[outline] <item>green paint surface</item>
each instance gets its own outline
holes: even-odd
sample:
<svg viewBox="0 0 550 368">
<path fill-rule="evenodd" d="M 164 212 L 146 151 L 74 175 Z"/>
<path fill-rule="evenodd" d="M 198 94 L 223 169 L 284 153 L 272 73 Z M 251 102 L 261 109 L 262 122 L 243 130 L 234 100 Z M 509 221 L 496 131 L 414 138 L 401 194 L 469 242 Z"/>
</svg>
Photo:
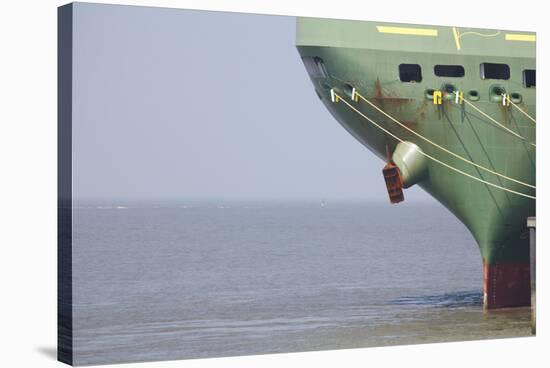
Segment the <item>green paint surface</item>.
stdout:
<svg viewBox="0 0 550 368">
<path fill-rule="evenodd" d="M 467 100 L 473 90 L 480 100 L 468 100 L 491 117 L 531 142 L 535 142 L 536 132 L 535 125 L 513 107 L 503 107 L 501 102 L 495 101 L 491 91 L 496 86 L 503 88 L 507 93 L 520 95 L 519 107 L 534 117 L 536 113 L 536 89 L 523 86 L 523 69 L 535 69 L 535 42 L 506 41 L 506 34 L 535 35 L 529 32 L 458 28 L 460 51 L 452 27 L 379 23 L 373 22 L 298 18 L 296 44 L 301 57 L 321 57 L 328 74 L 327 78 L 310 75 L 314 87 L 322 102 L 341 125 L 372 152 L 385 159 L 387 146 L 392 153 L 398 141 L 384 133 L 344 104 L 331 102 L 329 89 L 333 88 L 364 114 L 402 139 L 415 143 L 426 153 L 468 174 L 512 190 L 535 196 L 535 190 L 481 170 L 454 157 L 413 135 L 364 102 L 352 102 L 346 93 L 352 85 L 363 95 L 392 116 L 432 141 L 463 157 L 487 168 L 518 180 L 535 185 L 536 169 L 536 148 L 499 128 L 468 105 L 460 106 L 449 96 L 442 105 L 434 105 L 428 90 L 442 90 L 445 85 L 452 85 L 455 90 L 463 91 Z M 535 215 L 535 200 L 512 194 L 476 181 L 430 160 L 428 176 L 418 184 L 446 207 L 466 225 L 477 241 L 484 261 L 490 264 L 501 262 L 528 262 L 529 256 L 526 217 Z M 510 80 L 481 79 L 480 74 L 480 63 L 502 63 L 510 66 Z M 419 64 L 422 69 L 422 80 L 418 83 L 400 82 L 398 68 L 401 63 Z M 437 30 L 437 37 L 381 33 L 376 27 L 382 26 Z M 434 65 L 462 65 L 465 70 L 464 78 L 439 77 L 434 74 Z"/>
</svg>

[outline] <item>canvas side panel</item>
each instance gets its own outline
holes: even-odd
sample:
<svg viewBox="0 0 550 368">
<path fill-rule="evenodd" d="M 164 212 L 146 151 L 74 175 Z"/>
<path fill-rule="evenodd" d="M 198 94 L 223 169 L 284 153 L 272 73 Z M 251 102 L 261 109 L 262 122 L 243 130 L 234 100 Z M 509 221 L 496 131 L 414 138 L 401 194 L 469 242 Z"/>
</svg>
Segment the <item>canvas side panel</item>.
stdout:
<svg viewBox="0 0 550 368">
<path fill-rule="evenodd" d="M 72 301 L 72 102 L 73 56 L 73 5 L 69 4 L 58 8 L 58 361 L 73 365 L 73 324 Z"/>
</svg>

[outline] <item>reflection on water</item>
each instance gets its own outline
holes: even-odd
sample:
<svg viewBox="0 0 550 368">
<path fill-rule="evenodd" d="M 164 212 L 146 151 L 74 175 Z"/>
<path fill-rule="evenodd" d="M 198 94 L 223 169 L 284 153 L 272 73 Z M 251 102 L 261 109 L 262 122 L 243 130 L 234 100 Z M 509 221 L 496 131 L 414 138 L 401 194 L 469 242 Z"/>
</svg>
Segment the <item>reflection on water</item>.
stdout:
<svg viewBox="0 0 550 368">
<path fill-rule="evenodd" d="M 317 203 L 281 204 L 212 204 L 182 203 L 146 205 L 131 203 L 93 203 L 75 209 L 75 230 L 73 254 L 75 363 L 81 364 L 227 356 L 480 339 L 530 335 L 529 308 L 488 312 L 482 311 L 482 272 L 479 251 L 469 233 L 456 219 L 440 206 L 406 204 L 398 208 L 386 205 L 329 203 L 322 209 Z"/>
</svg>

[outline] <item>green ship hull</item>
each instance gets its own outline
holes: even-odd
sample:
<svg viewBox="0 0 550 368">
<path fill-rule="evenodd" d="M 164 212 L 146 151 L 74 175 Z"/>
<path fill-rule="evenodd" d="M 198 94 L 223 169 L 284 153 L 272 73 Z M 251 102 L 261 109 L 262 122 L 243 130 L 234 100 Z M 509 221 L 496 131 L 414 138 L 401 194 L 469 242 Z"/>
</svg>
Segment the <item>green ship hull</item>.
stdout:
<svg viewBox="0 0 550 368">
<path fill-rule="evenodd" d="M 479 245 L 484 272 L 484 303 L 487 308 L 495 308 L 530 305 L 529 270 L 529 243 L 526 218 L 535 215 L 536 125 L 528 116 L 535 117 L 536 89 L 526 79 L 524 70 L 535 70 L 535 37 L 534 33 L 434 26 L 424 26 L 357 21 L 299 18 L 297 22 L 296 46 L 305 64 L 315 90 L 321 101 L 341 125 L 362 144 L 385 161 L 391 161 L 400 139 L 414 144 L 431 159 L 425 160 L 423 171 L 414 182 L 447 208 L 470 230 Z M 508 65 L 509 77 L 487 78 L 480 69 L 483 63 Z M 400 70 L 402 64 L 419 65 L 422 75 L 410 82 L 404 82 Z M 437 76 L 433 70 L 436 65 L 462 66 L 462 70 L 451 76 Z M 442 91 L 441 104 L 434 100 L 434 91 Z M 379 109 L 356 97 L 355 90 Z M 460 101 L 454 92 L 462 92 L 465 101 Z M 502 92 L 515 104 L 502 99 Z M 391 117 L 410 129 L 398 125 Z M 421 139 L 410 130 L 426 138 Z M 450 154 L 436 145 L 454 153 Z"/>
</svg>

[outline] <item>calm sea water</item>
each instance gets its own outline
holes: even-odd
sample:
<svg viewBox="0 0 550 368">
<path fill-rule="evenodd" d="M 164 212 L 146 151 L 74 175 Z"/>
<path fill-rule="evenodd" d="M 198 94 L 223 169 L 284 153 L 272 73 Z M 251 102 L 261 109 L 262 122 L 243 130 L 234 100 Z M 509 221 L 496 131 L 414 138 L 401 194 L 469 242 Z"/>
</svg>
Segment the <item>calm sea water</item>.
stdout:
<svg viewBox="0 0 550 368">
<path fill-rule="evenodd" d="M 75 209 L 74 264 L 74 292 L 75 364 L 87 364 L 227 356 L 495 338 L 530 335 L 529 309 L 483 312 L 481 259 L 476 244 L 466 228 L 440 205 L 406 203 L 402 205 L 331 203 L 322 208 L 319 203 L 250 202 L 246 203 L 84 203 Z"/>
</svg>

